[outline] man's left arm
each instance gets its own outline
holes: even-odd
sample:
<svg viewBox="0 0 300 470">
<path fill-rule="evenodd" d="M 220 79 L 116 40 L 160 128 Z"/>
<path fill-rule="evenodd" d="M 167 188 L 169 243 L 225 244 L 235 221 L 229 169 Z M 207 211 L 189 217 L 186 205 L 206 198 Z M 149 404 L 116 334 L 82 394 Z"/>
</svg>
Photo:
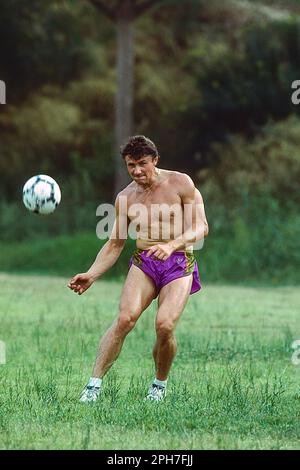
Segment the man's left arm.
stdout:
<svg viewBox="0 0 300 470">
<path fill-rule="evenodd" d="M 209 230 L 205 212 L 203 199 L 199 190 L 195 186 L 190 177 L 186 175 L 182 175 L 182 183 L 180 196 L 182 201 L 184 213 L 184 223 L 183 234 L 174 240 L 170 241 L 169 244 L 174 252 L 181 249 L 185 249 L 189 246 L 194 244 L 208 235 Z"/>
</svg>

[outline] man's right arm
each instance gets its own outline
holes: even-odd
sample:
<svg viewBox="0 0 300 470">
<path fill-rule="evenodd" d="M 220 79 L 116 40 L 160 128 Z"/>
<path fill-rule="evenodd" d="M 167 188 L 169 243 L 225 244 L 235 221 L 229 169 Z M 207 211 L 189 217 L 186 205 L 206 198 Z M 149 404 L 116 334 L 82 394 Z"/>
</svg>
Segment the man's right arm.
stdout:
<svg viewBox="0 0 300 470">
<path fill-rule="evenodd" d="M 128 228 L 127 205 L 120 204 L 120 198 L 118 194 L 115 205 L 116 209 L 116 217 L 111 235 L 109 239 L 99 252 L 94 262 L 87 272 L 78 274 L 71 279 L 68 286 L 77 293 L 81 294 L 87 290 L 93 283 L 97 279 L 112 267 L 119 257 L 124 247 L 127 238 Z"/>
<path fill-rule="evenodd" d="M 125 240 L 113 240 L 109 239 L 102 248 L 99 252 L 94 262 L 86 273 L 91 275 L 94 281 L 97 279 L 112 267 L 115 263 L 119 257 L 123 249 L 125 244 Z"/>
<path fill-rule="evenodd" d="M 116 199 L 115 207 L 116 209 L 116 216 L 112 232 L 109 239 L 99 252 L 93 264 L 87 272 L 89 274 L 96 280 L 113 266 L 119 257 L 124 247 L 127 238 L 128 228 L 127 206 L 120 204 L 120 196 L 118 195 Z"/>
</svg>

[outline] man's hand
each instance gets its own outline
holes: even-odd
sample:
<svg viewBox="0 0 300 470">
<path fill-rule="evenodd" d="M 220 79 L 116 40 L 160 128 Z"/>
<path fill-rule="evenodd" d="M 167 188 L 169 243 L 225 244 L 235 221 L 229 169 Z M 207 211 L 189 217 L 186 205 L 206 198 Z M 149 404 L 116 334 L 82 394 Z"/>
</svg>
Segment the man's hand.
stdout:
<svg viewBox="0 0 300 470">
<path fill-rule="evenodd" d="M 95 279 L 91 274 L 87 273 L 81 273 L 76 275 L 70 280 L 70 281 L 68 285 L 69 288 L 80 295 L 86 291 L 93 283 Z"/>
<path fill-rule="evenodd" d="M 164 261 L 167 260 L 174 251 L 174 248 L 168 243 L 166 244 L 158 244 L 153 246 L 149 249 L 147 253 L 146 257 L 152 256 L 156 258 Z"/>
</svg>

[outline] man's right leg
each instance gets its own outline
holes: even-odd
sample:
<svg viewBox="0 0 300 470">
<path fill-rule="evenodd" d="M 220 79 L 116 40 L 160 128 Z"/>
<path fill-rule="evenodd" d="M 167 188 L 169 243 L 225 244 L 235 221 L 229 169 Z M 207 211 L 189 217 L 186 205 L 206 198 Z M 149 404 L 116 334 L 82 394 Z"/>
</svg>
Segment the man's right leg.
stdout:
<svg viewBox="0 0 300 470">
<path fill-rule="evenodd" d="M 130 269 L 122 291 L 119 308 L 119 313 L 118 317 L 104 335 L 100 342 L 92 377 L 97 377 L 102 378 L 112 365 L 117 358 L 121 350 L 126 335 L 132 330 L 141 314 L 150 304 L 155 297 L 155 288 L 152 280 L 140 269 L 132 264 Z"/>
<path fill-rule="evenodd" d="M 150 304 L 155 297 L 155 289 L 153 281 L 141 270 L 132 264 L 126 279 L 121 296 L 119 308 L 119 314 L 117 318 L 101 339 L 100 341 L 92 377 L 96 379 L 102 378 L 110 368 L 119 355 L 126 335 L 132 330 L 141 314 Z M 95 401 L 93 400 L 83 399 L 82 401 Z"/>
</svg>

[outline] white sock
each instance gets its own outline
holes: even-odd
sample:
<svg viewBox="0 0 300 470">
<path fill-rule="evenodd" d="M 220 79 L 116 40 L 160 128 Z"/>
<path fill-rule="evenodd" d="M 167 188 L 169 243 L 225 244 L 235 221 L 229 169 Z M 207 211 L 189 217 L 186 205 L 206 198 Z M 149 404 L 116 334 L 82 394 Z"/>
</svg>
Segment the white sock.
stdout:
<svg viewBox="0 0 300 470">
<path fill-rule="evenodd" d="M 157 385 L 161 387 L 166 387 L 167 383 L 167 380 L 163 381 L 159 380 L 156 378 L 155 379 L 153 382 L 153 384 Z"/>
<path fill-rule="evenodd" d="M 91 377 L 90 378 L 88 384 L 88 386 L 101 387 L 102 380 L 101 378 Z"/>
</svg>

